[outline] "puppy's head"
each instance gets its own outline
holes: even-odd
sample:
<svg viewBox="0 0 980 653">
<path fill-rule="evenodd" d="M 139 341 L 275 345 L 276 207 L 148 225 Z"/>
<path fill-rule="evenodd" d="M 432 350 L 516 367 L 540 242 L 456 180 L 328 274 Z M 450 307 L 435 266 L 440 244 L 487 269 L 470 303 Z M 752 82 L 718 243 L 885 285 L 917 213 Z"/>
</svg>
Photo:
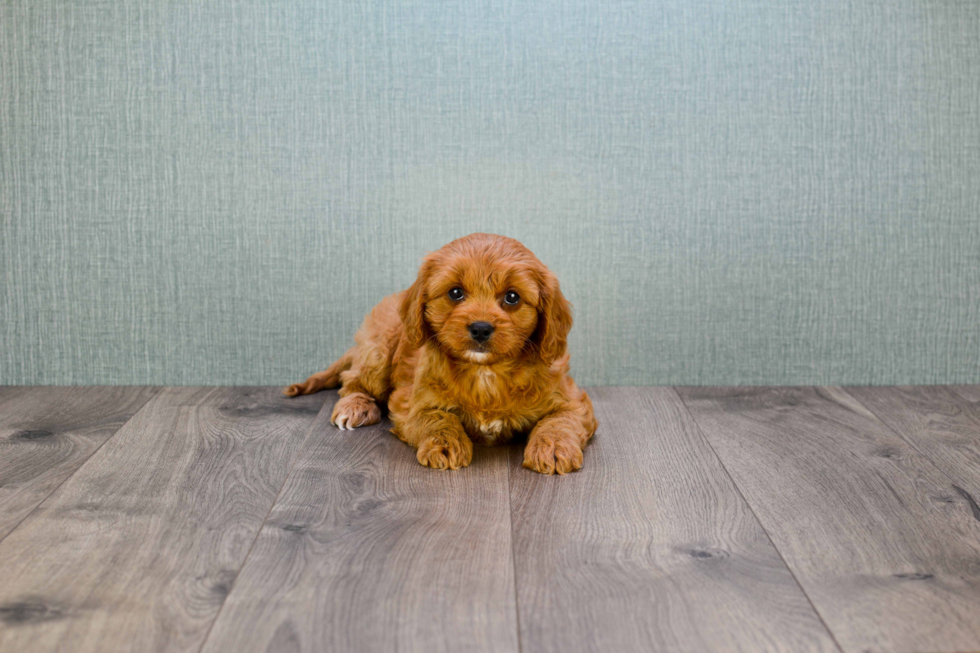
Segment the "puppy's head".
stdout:
<svg viewBox="0 0 980 653">
<path fill-rule="evenodd" d="M 549 365 L 565 353 L 568 333 L 572 323 L 570 306 L 561 293 L 557 279 L 529 250 L 516 240 L 488 234 L 474 234 L 452 242 L 426 257 L 417 279 L 406 294 L 401 307 L 401 313 L 409 340 L 418 347 L 428 341 L 436 344 L 451 357 L 472 363 L 489 364 L 523 356 L 536 356 Z"/>
</svg>

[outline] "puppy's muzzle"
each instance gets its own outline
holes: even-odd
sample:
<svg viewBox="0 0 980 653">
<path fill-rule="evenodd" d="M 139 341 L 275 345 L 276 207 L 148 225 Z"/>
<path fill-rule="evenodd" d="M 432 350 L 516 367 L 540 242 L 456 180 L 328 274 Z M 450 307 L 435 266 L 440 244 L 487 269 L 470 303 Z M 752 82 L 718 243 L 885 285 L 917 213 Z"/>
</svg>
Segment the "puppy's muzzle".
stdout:
<svg viewBox="0 0 980 653">
<path fill-rule="evenodd" d="M 491 336 L 494 330 L 494 326 L 487 322 L 474 322 L 467 327 L 473 340 L 480 344 L 485 343 Z"/>
</svg>

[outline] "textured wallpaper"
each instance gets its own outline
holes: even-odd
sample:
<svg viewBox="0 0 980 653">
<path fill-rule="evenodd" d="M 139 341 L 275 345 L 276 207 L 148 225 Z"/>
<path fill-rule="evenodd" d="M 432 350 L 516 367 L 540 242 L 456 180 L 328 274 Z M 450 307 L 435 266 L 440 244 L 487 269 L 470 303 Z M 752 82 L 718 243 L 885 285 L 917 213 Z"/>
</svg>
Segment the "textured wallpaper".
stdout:
<svg viewBox="0 0 980 653">
<path fill-rule="evenodd" d="M 142 2 L 3 0 L 0 17 L 0 384 L 278 384 L 303 379 L 342 353 L 364 314 L 380 297 L 409 285 L 425 252 L 472 231 L 491 231 L 519 238 L 556 272 L 577 313 L 571 340 L 574 375 L 585 384 L 980 383 L 980 3 L 969 0 L 566 2 L 147 0 Z"/>
</svg>

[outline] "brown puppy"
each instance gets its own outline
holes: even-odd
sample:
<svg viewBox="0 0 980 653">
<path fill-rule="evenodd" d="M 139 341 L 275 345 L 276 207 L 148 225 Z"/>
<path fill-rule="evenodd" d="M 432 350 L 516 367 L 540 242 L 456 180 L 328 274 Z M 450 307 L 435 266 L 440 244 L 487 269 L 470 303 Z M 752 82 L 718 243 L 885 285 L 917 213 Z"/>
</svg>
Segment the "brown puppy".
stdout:
<svg viewBox="0 0 980 653">
<path fill-rule="evenodd" d="M 439 469 L 458 469 L 471 463 L 473 442 L 489 445 L 505 442 L 518 433 L 530 431 L 523 466 L 545 474 L 572 472 L 582 467 L 583 449 L 597 428 L 590 399 L 568 375 L 567 335 L 572 325 L 570 306 L 561 293 L 557 279 L 528 249 L 514 239 L 488 234 L 475 234 L 457 240 L 426 256 L 416 281 L 408 290 L 386 297 L 371 311 L 354 337 L 356 344 L 325 371 L 284 389 L 284 395 L 295 396 L 343 385 L 330 420 L 343 430 L 380 422 L 379 402 L 387 402 L 395 435 L 416 448 L 420 464 Z"/>
</svg>

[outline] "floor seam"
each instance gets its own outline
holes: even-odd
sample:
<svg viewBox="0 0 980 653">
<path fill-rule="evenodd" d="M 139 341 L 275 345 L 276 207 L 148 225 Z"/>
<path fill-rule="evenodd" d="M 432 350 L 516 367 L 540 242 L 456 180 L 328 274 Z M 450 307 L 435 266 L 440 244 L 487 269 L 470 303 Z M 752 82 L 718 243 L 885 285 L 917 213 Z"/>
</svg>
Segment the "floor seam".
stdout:
<svg viewBox="0 0 980 653">
<path fill-rule="evenodd" d="M 244 568 L 248 561 L 264 529 L 269 517 L 281 498 L 288 481 L 299 462 L 299 456 L 311 436 L 320 416 L 327 407 L 327 396 L 325 396 L 323 404 L 311 424 L 306 434 L 298 448 L 295 457 L 291 463 L 283 482 L 275 498 L 257 530 L 254 538 L 239 567 L 219 608 L 209 626 L 200 646 L 197 650 L 201 653 L 209 640 L 214 628 L 217 623 L 224 608 L 227 604 L 232 594 Z"/>
<path fill-rule="evenodd" d="M 931 457 L 920 449 L 916 444 L 886 422 L 879 416 L 877 412 L 852 393 L 847 390 L 846 386 L 833 386 L 838 388 L 872 415 L 878 423 L 898 438 L 907 445 L 927 463 L 937 470 L 942 477 L 946 478 L 952 487 L 956 488 L 956 479 L 953 478 Z M 949 386 L 937 386 L 947 388 Z M 957 397 L 961 396 L 954 392 Z M 888 386 L 892 388 L 897 386 Z"/>
<path fill-rule="evenodd" d="M 18 529 L 33 515 L 67 482 L 75 476 L 91 459 L 147 406 L 151 401 L 157 397 L 164 388 L 163 386 L 150 386 L 153 390 L 151 393 L 133 414 L 127 419 L 108 437 L 74 470 L 54 488 L 31 510 L 6 533 L 0 539 L 0 544 L 10 535 Z"/>
<path fill-rule="evenodd" d="M 522 653 L 522 635 L 520 625 L 519 592 L 518 588 L 516 564 L 517 556 L 515 548 L 515 534 L 512 483 L 512 464 L 511 460 L 513 453 L 513 448 L 508 451 L 507 460 L 507 480 L 508 504 L 510 527 L 510 542 L 514 588 L 515 610 L 515 614 L 517 634 L 518 653 Z"/>
<path fill-rule="evenodd" d="M 835 634 L 826 621 L 778 547 L 751 504 L 744 495 L 734 478 L 725 465 L 722 459 L 717 453 L 710 441 L 704 433 L 693 412 L 675 386 L 671 386 L 671 389 L 678 398 L 687 413 L 690 417 L 702 440 L 712 453 L 731 482 L 738 495 L 747 507 L 774 550 L 813 610 L 820 622 L 824 627 L 837 649 L 842 653 L 846 650 L 838 640 Z"/>
</svg>

